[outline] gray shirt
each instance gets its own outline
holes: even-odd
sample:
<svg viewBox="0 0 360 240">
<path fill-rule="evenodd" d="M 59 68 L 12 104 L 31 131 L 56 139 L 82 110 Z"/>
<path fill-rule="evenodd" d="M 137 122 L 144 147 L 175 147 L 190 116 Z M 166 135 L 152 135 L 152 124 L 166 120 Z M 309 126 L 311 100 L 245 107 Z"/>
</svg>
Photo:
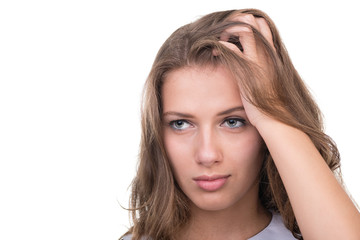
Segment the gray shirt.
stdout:
<svg viewBox="0 0 360 240">
<path fill-rule="evenodd" d="M 254 236 L 248 239 L 251 240 L 296 240 L 296 238 L 292 235 L 291 231 L 286 228 L 282 220 L 282 218 L 280 214 L 274 213 L 272 217 L 272 219 L 268 226 L 265 228 L 260 232 Z"/>
<path fill-rule="evenodd" d="M 248 239 L 249 240 L 296 240 L 296 239 L 292 234 L 285 226 L 282 220 L 282 216 L 276 213 L 273 213 L 272 219 L 268 226 L 265 228 L 260 232 L 254 236 Z M 128 235 L 124 237 L 123 236 L 122 240 L 131 240 L 131 235 Z"/>
</svg>

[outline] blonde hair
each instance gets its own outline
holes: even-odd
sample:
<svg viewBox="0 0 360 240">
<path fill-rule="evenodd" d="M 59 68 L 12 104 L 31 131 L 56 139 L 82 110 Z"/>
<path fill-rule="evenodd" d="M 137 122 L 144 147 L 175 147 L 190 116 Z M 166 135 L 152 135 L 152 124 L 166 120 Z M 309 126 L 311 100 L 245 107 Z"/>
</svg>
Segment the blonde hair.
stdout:
<svg viewBox="0 0 360 240">
<path fill-rule="evenodd" d="M 242 88 L 248 100 L 266 114 L 306 133 L 311 139 L 325 160 L 330 169 L 335 172 L 339 167 L 340 158 L 336 145 L 323 131 L 322 117 L 320 111 L 294 67 L 281 40 L 275 25 L 265 13 L 254 9 L 246 9 L 211 13 L 190 24 L 184 26 L 175 31 L 165 42 L 159 50 L 145 85 L 143 98 L 142 113 L 142 132 L 138 170 L 132 184 L 132 191 L 130 199 L 130 208 L 133 226 L 128 232 L 133 234 L 133 239 L 137 240 L 144 236 L 154 239 L 174 239 L 177 233 L 188 221 L 191 215 L 189 208 L 189 200 L 179 187 L 176 182 L 165 151 L 162 136 L 162 119 L 161 88 L 168 73 L 177 69 L 187 66 L 223 65 L 230 70 Z M 270 154 L 265 150 L 265 157 L 261 172 L 259 190 L 259 197 L 266 208 L 280 213 L 286 226 L 298 240 L 302 238 L 287 194 L 279 174 Z M 258 43 L 266 54 L 272 74 L 268 76 L 269 84 L 265 88 L 262 83 L 264 76 L 259 66 L 241 57 L 219 43 L 220 34 L 226 29 L 235 25 L 241 25 L 251 28 Z M 265 18 L 271 30 L 275 50 L 257 30 L 244 23 L 229 21 L 231 16 L 243 13 Z"/>
</svg>

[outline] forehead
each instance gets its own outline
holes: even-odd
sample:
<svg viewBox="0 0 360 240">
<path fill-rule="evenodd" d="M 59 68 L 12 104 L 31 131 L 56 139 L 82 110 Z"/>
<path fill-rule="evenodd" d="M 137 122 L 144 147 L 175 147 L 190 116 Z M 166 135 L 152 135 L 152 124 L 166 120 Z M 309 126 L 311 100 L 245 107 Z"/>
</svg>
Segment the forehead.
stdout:
<svg viewBox="0 0 360 240">
<path fill-rule="evenodd" d="M 182 110 L 187 111 L 198 112 L 206 109 L 210 110 L 215 109 L 219 110 L 225 107 L 242 104 L 238 85 L 230 71 L 222 66 L 212 67 L 208 66 L 204 67 L 194 66 L 186 67 L 170 72 L 165 79 L 161 92 L 163 109 L 165 111 Z"/>
</svg>

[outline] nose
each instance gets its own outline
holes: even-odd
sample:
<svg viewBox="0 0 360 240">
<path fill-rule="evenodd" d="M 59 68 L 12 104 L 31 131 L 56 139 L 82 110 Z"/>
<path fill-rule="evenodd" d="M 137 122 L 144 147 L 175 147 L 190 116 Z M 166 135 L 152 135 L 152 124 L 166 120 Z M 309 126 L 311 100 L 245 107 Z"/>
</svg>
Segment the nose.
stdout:
<svg viewBox="0 0 360 240">
<path fill-rule="evenodd" d="M 197 140 L 195 155 L 196 162 L 206 167 L 210 167 L 222 161 L 222 155 L 220 143 L 220 140 L 215 131 L 210 128 L 206 128 L 208 129 L 202 129 L 199 133 Z"/>
</svg>

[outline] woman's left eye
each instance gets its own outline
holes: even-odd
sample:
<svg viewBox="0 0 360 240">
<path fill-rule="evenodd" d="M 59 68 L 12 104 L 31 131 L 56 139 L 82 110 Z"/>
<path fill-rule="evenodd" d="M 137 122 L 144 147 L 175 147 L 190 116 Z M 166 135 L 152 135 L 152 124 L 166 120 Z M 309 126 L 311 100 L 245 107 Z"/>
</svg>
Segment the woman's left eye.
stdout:
<svg viewBox="0 0 360 240">
<path fill-rule="evenodd" d="M 223 125 L 230 128 L 237 128 L 241 127 L 245 125 L 245 120 L 237 118 L 229 118 L 231 119 L 227 119 L 221 124 Z"/>
</svg>

